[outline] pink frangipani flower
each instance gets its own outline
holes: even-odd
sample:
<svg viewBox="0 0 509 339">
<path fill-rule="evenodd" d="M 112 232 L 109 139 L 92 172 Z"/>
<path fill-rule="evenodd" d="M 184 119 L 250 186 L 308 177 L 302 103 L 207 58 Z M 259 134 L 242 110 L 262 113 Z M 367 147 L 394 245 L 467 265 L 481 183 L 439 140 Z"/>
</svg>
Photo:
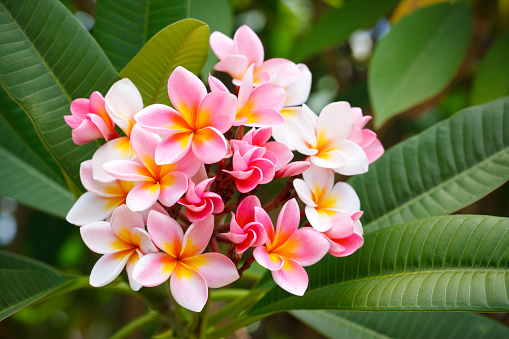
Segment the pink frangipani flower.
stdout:
<svg viewBox="0 0 509 339">
<path fill-rule="evenodd" d="M 296 200 L 292 199 L 285 204 L 280 213 L 277 221 L 275 234 L 272 223 L 267 213 L 261 207 L 255 207 L 255 220 L 263 225 L 267 233 L 267 241 L 265 246 L 255 248 L 253 254 L 257 262 L 262 266 L 270 270 L 275 282 L 282 288 L 290 293 L 301 296 L 303 295 L 307 288 L 309 279 L 303 266 L 309 266 L 314 264 L 324 257 L 330 248 L 330 244 L 327 238 L 321 233 L 309 227 L 298 228 L 300 219 L 300 214 L 298 205 Z"/>
<path fill-rule="evenodd" d="M 111 223 L 103 221 L 94 222 L 81 227 L 80 230 L 82 238 L 88 248 L 97 253 L 104 254 L 93 267 L 90 277 L 90 284 L 95 287 L 103 286 L 114 280 L 120 273 L 127 264 L 126 268 L 131 288 L 136 291 L 143 286 L 133 279 L 133 270 L 139 259 L 147 254 L 158 252 L 144 226 L 144 221 L 142 215 L 136 212 L 132 212 L 127 206 L 123 205 L 115 209 L 111 219 Z"/>
<path fill-rule="evenodd" d="M 149 214 L 147 225 L 148 232 L 154 242 L 163 252 L 148 254 L 141 258 L 134 270 L 133 275 L 135 280 L 144 286 L 158 286 L 170 278 L 170 291 L 178 304 L 194 312 L 201 312 L 208 298 L 208 287 L 215 288 L 222 287 L 231 283 L 239 278 L 235 265 L 224 255 L 217 253 L 203 253 L 212 235 L 214 226 L 213 216 L 208 216 L 203 220 L 190 226 L 184 235 L 181 227 L 174 219 L 154 211 Z"/>
<path fill-rule="evenodd" d="M 107 141 L 119 137 L 118 133 L 114 130 L 115 124 L 108 114 L 105 108 L 105 101 L 101 93 L 96 91 L 91 94 L 90 99 L 82 98 L 75 99 L 71 104 L 70 109 L 72 115 L 63 117 L 68 125 L 72 128 L 72 139 L 75 144 L 82 145 L 87 143 L 93 140 L 103 138 Z"/>
<path fill-rule="evenodd" d="M 189 221 L 194 222 L 198 222 L 203 220 L 210 215 L 220 213 L 224 210 L 224 204 L 221 198 L 217 193 L 206 191 L 206 190 L 212 183 L 215 179 L 215 177 L 203 181 L 196 185 L 193 181 L 189 179 L 188 189 L 184 198 L 178 200 L 178 203 L 186 207 L 186 214 Z"/>
<path fill-rule="evenodd" d="M 179 66 L 172 73 L 168 82 L 168 91 L 170 99 L 176 110 L 166 105 L 156 104 L 148 106 L 135 117 L 136 121 L 144 128 L 151 132 L 167 136 L 156 149 L 155 160 L 157 164 L 169 164 L 176 163 L 190 152 L 203 163 L 210 164 L 221 160 L 227 152 L 227 142 L 223 134 L 231 128 L 236 114 L 236 98 L 233 94 L 220 91 L 207 94 L 205 86 L 196 75 Z"/>
<path fill-rule="evenodd" d="M 352 130 L 348 139 L 356 143 L 361 146 L 366 154 L 368 159 L 368 163 L 370 164 L 377 160 L 385 151 L 383 145 L 377 137 L 376 133 L 368 129 L 364 128 L 365 124 L 373 117 L 369 116 L 363 116 L 361 109 L 357 107 L 353 107 L 351 111 L 353 120 L 353 126 Z"/>
<path fill-rule="evenodd" d="M 240 125 L 261 127 L 268 126 L 282 126 L 284 123 L 284 119 L 280 112 L 285 101 L 286 93 L 284 89 L 276 84 L 270 83 L 266 83 L 254 88 L 253 85 L 253 69 L 254 65 L 250 65 L 243 78 L 238 92 L 237 109 L 236 118 L 233 124 L 235 127 Z M 228 91 L 224 85 L 216 78 L 209 76 L 209 84 L 212 91 Z"/>
<path fill-rule="evenodd" d="M 255 207 L 261 208 L 261 204 L 258 198 L 254 195 L 250 195 L 240 202 L 236 214 L 232 213 L 232 218 L 230 224 L 230 232 L 223 234 L 231 241 L 235 244 L 235 248 L 237 255 L 245 252 L 248 248 L 261 246 L 265 244 L 267 237 L 266 231 L 263 225 L 255 220 Z"/>
<path fill-rule="evenodd" d="M 352 254 L 364 244 L 364 240 L 362 236 L 363 232 L 362 226 L 359 220 L 363 213 L 362 211 L 355 211 L 351 212 L 337 212 L 332 218 L 332 227 L 324 233 L 330 241 L 331 246 L 329 250 L 330 254 L 337 257 L 344 257 Z"/>
<path fill-rule="evenodd" d="M 360 209 L 360 201 L 354 189 L 348 184 L 344 182 L 339 182 L 334 185 L 334 171 L 313 165 L 303 173 L 303 179 L 295 179 L 293 183 L 295 189 L 300 199 L 306 204 L 305 211 L 306 216 L 312 227 L 321 232 L 325 232 L 331 228 L 334 215 L 339 212 L 345 212 L 356 211 Z"/>
<path fill-rule="evenodd" d="M 146 131 L 137 125 L 132 129 L 131 140 L 131 145 L 136 155 L 135 160 L 115 160 L 105 163 L 104 168 L 109 174 L 118 179 L 132 181 L 136 181 L 137 183 L 127 196 L 126 202 L 128 207 L 134 211 L 141 211 L 151 207 L 158 200 L 165 206 L 170 207 L 174 205 L 183 194 L 187 191 L 188 185 L 188 178 L 196 174 L 201 164 L 197 159 L 191 156 L 187 156 L 175 164 L 167 165 L 157 165 L 154 160 L 156 149 L 162 139 L 157 135 Z"/>
</svg>

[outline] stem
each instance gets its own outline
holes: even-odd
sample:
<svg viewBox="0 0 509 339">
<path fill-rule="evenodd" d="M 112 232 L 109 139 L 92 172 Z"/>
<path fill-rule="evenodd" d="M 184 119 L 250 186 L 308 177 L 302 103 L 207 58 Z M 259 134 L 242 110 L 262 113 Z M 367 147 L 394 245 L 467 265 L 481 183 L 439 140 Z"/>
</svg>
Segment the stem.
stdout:
<svg viewBox="0 0 509 339">
<path fill-rule="evenodd" d="M 214 252 L 221 253 L 220 249 L 219 248 L 217 240 L 214 234 L 211 238 L 210 242 L 211 250 Z"/>
<path fill-rule="evenodd" d="M 293 187 L 293 183 L 294 177 L 293 177 L 289 179 L 288 180 L 286 184 L 283 188 L 281 192 L 268 203 L 262 207 L 267 211 L 267 212 L 283 204 L 290 199 L 292 197 L 288 198 L 288 196 L 290 191 Z"/>
<path fill-rule="evenodd" d="M 254 256 L 252 256 L 244 262 L 243 266 L 239 269 L 238 270 L 239 276 L 242 277 L 243 272 L 249 268 L 251 266 L 255 259 Z"/>
<path fill-rule="evenodd" d="M 235 332 L 237 330 L 255 322 L 265 317 L 267 315 L 258 315 L 260 316 L 248 317 L 242 317 L 235 320 L 208 333 L 208 338 L 210 339 L 221 338 L 225 337 L 230 334 Z"/>
<path fill-rule="evenodd" d="M 159 313 L 155 311 L 150 312 L 145 314 L 133 320 L 116 331 L 109 339 L 119 339 L 126 338 L 137 330 L 145 326 L 161 321 Z"/>
<path fill-rule="evenodd" d="M 199 335 L 198 339 L 205 339 L 207 338 L 206 334 L 207 326 L 207 321 L 209 309 L 209 301 L 208 299 L 201 313 L 200 318 Z"/>
<path fill-rule="evenodd" d="M 210 291 L 209 297 L 209 301 L 228 300 L 235 299 L 247 296 L 249 294 L 249 290 L 243 289 L 237 289 L 231 288 L 233 289 L 219 289 Z"/>
</svg>

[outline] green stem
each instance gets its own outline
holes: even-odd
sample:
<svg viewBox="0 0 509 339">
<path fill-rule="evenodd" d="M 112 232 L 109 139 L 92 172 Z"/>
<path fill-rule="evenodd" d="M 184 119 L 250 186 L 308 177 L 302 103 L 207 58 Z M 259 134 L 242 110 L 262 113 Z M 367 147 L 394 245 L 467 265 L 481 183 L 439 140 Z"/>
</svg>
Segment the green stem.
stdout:
<svg viewBox="0 0 509 339">
<path fill-rule="evenodd" d="M 248 295 L 250 291 L 245 289 L 235 289 L 231 288 L 233 289 L 219 289 L 210 291 L 209 297 L 209 301 L 228 300 L 244 297 Z"/>
<path fill-rule="evenodd" d="M 225 337 L 230 334 L 235 332 L 237 330 L 255 322 L 267 316 L 268 315 L 259 315 L 261 316 L 247 317 L 242 317 L 235 320 L 225 325 L 213 330 L 208 333 L 207 338 L 210 339 L 221 338 Z"/>
<path fill-rule="evenodd" d="M 210 303 L 208 299 L 200 315 L 199 335 L 198 339 L 206 339 L 207 337 L 206 335 L 208 315 L 209 309 L 209 305 Z"/>
<path fill-rule="evenodd" d="M 122 327 L 113 334 L 109 339 L 119 339 L 126 338 L 137 330 L 147 325 L 162 321 L 161 320 L 159 313 L 155 311 L 150 312 L 145 314 L 135 319 Z"/>
<path fill-rule="evenodd" d="M 267 291 L 265 290 L 252 290 L 242 298 L 233 301 L 229 304 L 222 308 L 212 315 L 209 319 L 209 325 L 214 325 L 220 322 L 228 317 L 236 317 L 244 310 L 251 306 L 259 300 L 262 295 Z"/>
</svg>

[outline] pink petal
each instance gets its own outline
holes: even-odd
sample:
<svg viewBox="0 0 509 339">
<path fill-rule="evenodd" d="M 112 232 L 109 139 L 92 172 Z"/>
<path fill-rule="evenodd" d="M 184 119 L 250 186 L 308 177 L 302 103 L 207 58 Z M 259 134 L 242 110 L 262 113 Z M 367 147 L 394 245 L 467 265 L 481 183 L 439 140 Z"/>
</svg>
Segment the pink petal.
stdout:
<svg viewBox="0 0 509 339">
<path fill-rule="evenodd" d="M 307 170 L 311 165 L 312 164 L 307 161 L 298 161 L 289 164 L 280 169 L 278 172 L 276 172 L 275 178 L 279 178 L 295 176 L 301 174 Z"/>
<path fill-rule="evenodd" d="M 189 205 L 185 205 L 186 207 L 186 214 L 189 221 L 194 222 L 200 222 L 213 213 L 214 206 L 209 202 L 211 201 L 206 200 L 200 208 L 192 208 L 197 206 Z M 181 199 L 179 202 L 180 203 Z"/>
<path fill-rule="evenodd" d="M 209 41 L 212 50 L 219 60 L 221 60 L 230 54 L 234 54 L 234 44 L 233 40 L 221 32 L 216 31 L 211 33 Z"/>
<path fill-rule="evenodd" d="M 371 164 L 383 155 L 385 151 L 383 146 L 379 139 L 374 139 L 368 146 L 364 147 L 364 152 L 365 152 L 368 159 L 368 163 Z"/>
<path fill-rule="evenodd" d="M 117 180 L 110 182 L 105 183 L 93 179 L 92 160 L 87 160 L 82 162 L 80 168 L 80 175 L 81 181 L 83 185 L 87 190 L 92 192 L 99 196 L 104 197 L 117 197 L 125 195 L 125 192 L 122 187 Z"/>
<path fill-rule="evenodd" d="M 286 243 L 295 232 L 298 228 L 300 220 L 300 213 L 298 204 L 295 198 L 293 198 L 286 203 L 281 210 L 277 220 L 275 237 L 273 243 L 273 248 L 277 248 L 281 246 Z"/>
<path fill-rule="evenodd" d="M 93 140 L 103 138 L 103 135 L 95 123 L 91 119 L 87 118 L 80 122 L 82 123 L 78 127 L 72 130 L 72 138 L 73 142 L 77 145 L 83 145 Z"/>
<path fill-rule="evenodd" d="M 111 220 L 111 228 L 117 237 L 128 243 L 133 244 L 131 232 L 136 228 L 140 228 L 144 229 L 144 223 L 142 215 L 138 212 L 134 212 L 129 209 L 126 205 L 122 205 L 117 208 L 113 213 Z"/>
<path fill-rule="evenodd" d="M 273 76 L 277 75 L 277 79 L 276 83 L 282 87 L 286 87 L 292 83 L 298 80 L 301 76 L 301 72 L 299 68 L 296 64 L 289 60 L 281 58 L 273 58 L 265 61 L 257 68 L 257 72 L 266 72 Z"/>
<path fill-rule="evenodd" d="M 229 74 L 232 78 L 237 79 L 242 79 L 249 65 L 248 61 L 246 56 L 242 55 L 228 55 L 214 66 L 214 70 L 224 72 Z"/>
<path fill-rule="evenodd" d="M 199 106 L 195 128 L 200 129 L 208 127 L 213 127 L 223 134 L 230 129 L 235 118 L 236 112 L 236 105 L 237 101 L 235 96 L 228 92 L 224 92 L 213 92 L 206 95 L 203 99 Z"/>
<path fill-rule="evenodd" d="M 240 111 L 240 109 L 245 106 L 250 96 L 253 91 L 253 86 L 254 68 L 255 64 L 253 62 L 248 68 L 243 76 L 238 93 L 238 98 L 237 107 Z"/>
<path fill-rule="evenodd" d="M 235 33 L 233 39 L 235 48 L 236 48 L 235 54 L 240 54 L 246 56 L 249 64 L 253 63 L 257 65 L 262 64 L 264 57 L 264 51 L 263 46 L 261 41 L 254 31 L 246 25 L 242 25 Z"/>
<path fill-rule="evenodd" d="M 304 295 L 308 285 L 309 279 L 307 274 L 303 267 L 297 263 L 291 260 L 286 259 L 283 266 L 280 270 L 276 271 L 272 271 L 272 275 L 276 283 L 282 288 L 288 292 L 296 295 L 300 296 Z"/>
<path fill-rule="evenodd" d="M 200 254 L 204 251 L 208 244 L 211 238 L 213 232 L 214 226 L 214 217 L 210 215 L 201 221 L 193 224 L 189 227 L 184 236 L 182 248 L 180 255 L 181 258 L 186 258 L 195 256 Z"/>
<path fill-rule="evenodd" d="M 130 138 L 132 148 L 138 159 L 144 164 L 146 168 L 154 174 L 160 171 L 159 166 L 155 163 L 154 159 L 157 146 L 161 143 L 161 138 L 156 134 L 151 133 L 145 130 L 139 125 L 135 125 L 132 130 Z"/>
<path fill-rule="evenodd" d="M 107 162 L 113 160 L 128 160 L 135 155 L 131 154 L 131 150 L 130 141 L 128 137 L 121 137 L 109 141 L 97 149 L 92 157 L 93 175 L 94 180 L 97 180 L 103 182 L 108 182 L 116 179 L 110 175 L 103 169 L 103 165 Z"/>
<path fill-rule="evenodd" d="M 194 191 L 195 191 L 197 197 L 202 197 L 204 193 L 213 182 L 215 179 L 215 177 L 207 179 L 206 179 L 201 182 L 194 187 Z"/>
<path fill-rule="evenodd" d="M 153 174 L 143 165 L 136 161 L 128 160 L 113 160 L 108 162 L 103 165 L 105 171 L 116 179 L 127 181 L 153 181 Z"/>
<path fill-rule="evenodd" d="M 236 267 L 230 259 L 223 255 L 218 253 L 207 253 L 184 259 L 181 261 L 186 265 L 197 271 L 205 279 L 208 286 L 212 288 L 219 288 L 227 285 L 238 279 L 239 275 Z"/>
<path fill-rule="evenodd" d="M 193 269 L 181 264 L 178 264 L 170 281 L 170 287 L 171 293 L 177 303 L 182 306 L 194 312 L 200 312 L 205 305 L 208 298 L 208 291 L 207 284 L 203 276 Z"/>
<path fill-rule="evenodd" d="M 269 216 L 265 210 L 263 208 L 259 207 L 255 207 L 255 221 L 261 224 L 264 228 L 266 232 L 268 238 L 267 242 L 268 244 L 273 242 L 274 238 L 274 228 L 271 220 Z"/>
<path fill-rule="evenodd" d="M 177 260 L 169 255 L 168 254 L 159 252 L 160 253 L 150 253 L 140 258 L 133 271 L 133 277 L 135 281 L 144 286 L 151 287 L 159 285 L 166 281 L 174 271 L 177 264 Z"/>
<path fill-rule="evenodd" d="M 265 128 L 261 128 L 257 129 L 253 128 L 241 139 L 245 141 L 246 141 L 251 145 L 253 145 L 263 147 L 271 143 L 267 143 L 271 136 L 272 130 L 270 127 L 263 127 Z"/>
<path fill-rule="evenodd" d="M 220 92 L 225 92 L 229 93 L 229 91 L 228 89 L 220 80 L 213 76 L 209 74 L 208 83 L 211 90 L 211 92 L 222 91 Z"/>
<path fill-rule="evenodd" d="M 96 221 L 103 220 L 110 216 L 114 209 L 126 201 L 124 197 L 116 198 L 106 198 L 100 197 L 91 192 L 85 192 L 75 203 L 68 213 L 66 219 L 69 223 L 81 226 Z"/>
<path fill-rule="evenodd" d="M 91 114 L 87 117 L 96 125 L 97 129 L 101 132 L 102 137 L 104 137 L 106 141 L 119 137 L 119 135 L 113 128 L 113 123 L 111 123 L 111 125 L 100 116 L 96 114 Z M 109 115 L 105 117 L 109 120 Z"/>
<path fill-rule="evenodd" d="M 257 87 L 251 94 L 248 101 L 249 106 L 251 106 L 253 110 L 270 109 L 274 110 L 278 112 L 282 109 L 285 102 L 286 96 L 286 91 L 280 86 L 276 84 L 270 83 L 266 83 Z"/>
<path fill-rule="evenodd" d="M 87 247 L 94 252 L 102 254 L 113 253 L 122 251 L 132 249 L 133 245 L 118 237 L 113 231 L 110 223 L 103 221 L 98 221 L 83 226 L 79 229 L 83 240 Z"/>
<path fill-rule="evenodd" d="M 273 109 L 267 108 L 262 109 L 254 109 L 250 111 L 246 112 L 242 111 L 238 114 L 243 114 L 242 118 L 248 118 L 242 123 L 246 126 L 261 127 L 283 126 L 285 121 L 282 115 L 277 111 Z"/>
<path fill-rule="evenodd" d="M 192 140 L 192 150 L 195 156 L 202 162 L 206 164 L 209 164 L 217 162 L 222 159 L 226 154 L 228 148 L 227 146 L 227 142 L 222 133 L 216 129 L 212 127 L 207 127 L 197 131 Z"/>
<path fill-rule="evenodd" d="M 156 163 L 160 165 L 167 164 L 171 164 L 175 163 L 185 157 L 190 150 L 193 139 L 193 134 L 189 132 L 183 132 L 170 135 L 163 140 L 156 149 L 155 155 L 155 159 Z"/>
<path fill-rule="evenodd" d="M 257 262 L 262 266 L 272 271 L 276 271 L 282 268 L 284 264 L 284 260 L 278 254 L 274 253 L 269 253 L 265 246 L 261 246 L 254 249 L 253 255 Z"/>
<path fill-rule="evenodd" d="M 160 183 L 161 187 L 161 191 L 159 197 L 159 201 L 165 206 L 170 207 L 174 205 L 183 195 L 187 191 L 188 185 L 188 180 L 186 176 L 181 172 L 172 172 L 166 175 L 161 179 Z"/>
<path fill-rule="evenodd" d="M 126 270 L 128 277 L 129 284 L 131 288 L 133 291 L 137 291 L 141 289 L 142 285 L 135 281 L 133 275 L 134 268 L 138 262 L 140 258 L 140 254 L 136 250 L 131 256 L 126 265 Z"/>
<path fill-rule="evenodd" d="M 363 245 L 363 237 L 355 233 L 350 236 L 345 238 L 339 239 L 331 239 L 331 247 L 329 251 L 330 254 L 336 257 L 344 257 L 352 254 Z"/>
<path fill-rule="evenodd" d="M 135 123 L 134 119 L 134 115 L 143 109 L 143 101 L 141 95 L 134 84 L 129 79 L 125 78 L 124 79 L 117 81 L 109 90 L 105 97 L 105 106 L 108 113 L 112 120 L 129 136 L 130 130 Z"/>
<path fill-rule="evenodd" d="M 148 106 L 139 112 L 135 117 L 136 122 L 142 127 L 148 131 L 154 133 L 164 135 L 168 134 L 172 130 L 188 129 L 190 128 L 188 124 L 180 114 L 172 108 L 168 106 L 160 104 L 155 104 Z"/>
<path fill-rule="evenodd" d="M 231 242 L 235 244 L 239 244 L 246 240 L 246 239 L 248 236 L 248 234 L 238 234 L 231 232 L 227 233 L 223 233 L 221 234 L 228 238 Z"/>
<path fill-rule="evenodd" d="M 96 263 L 93 268 L 90 275 L 90 284 L 94 287 L 100 287 L 105 285 L 113 281 L 121 272 L 134 251 L 131 250 L 124 251 L 113 253 L 103 255 Z"/>
<path fill-rule="evenodd" d="M 141 182 L 136 185 L 128 194 L 126 199 L 126 203 L 129 208 L 133 211 L 142 211 L 147 209 L 154 205 L 158 198 L 160 193 L 160 187 L 159 183 L 147 182 Z"/>
<path fill-rule="evenodd" d="M 132 231 L 132 240 L 133 244 L 137 246 L 139 251 L 143 254 L 154 253 L 158 252 L 158 250 L 152 241 L 149 234 L 145 229 L 144 227 L 142 228 L 134 228 Z"/>
<path fill-rule="evenodd" d="M 269 142 L 264 145 L 266 149 L 276 155 L 277 161 L 276 171 L 280 170 L 282 168 L 286 165 L 292 160 L 294 156 L 291 150 L 285 145 L 281 143 L 273 141 L 274 142 Z"/>
<path fill-rule="evenodd" d="M 250 171 L 245 173 L 251 173 L 251 175 L 244 179 L 239 179 L 239 172 L 229 172 L 234 178 L 237 189 L 242 193 L 247 193 L 253 190 L 259 184 L 263 177 L 263 174 L 261 170 L 257 168 L 254 168 Z"/>
<path fill-rule="evenodd" d="M 151 238 L 155 245 L 159 248 L 175 258 L 179 256 L 182 247 L 183 235 L 182 227 L 172 218 L 156 211 L 150 211 L 147 222 L 147 228 Z"/>
<path fill-rule="evenodd" d="M 194 122 L 200 103 L 207 94 L 205 86 L 196 75 L 195 75 L 179 65 L 171 74 L 168 81 L 168 91 L 169 97 L 172 103 L 177 110 L 188 123 Z"/>
<path fill-rule="evenodd" d="M 89 99 L 83 98 L 78 98 L 74 100 L 73 100 L 70 106 L 70 110 L 73 118 L 69 120 L 74 124 L 72 125 L 68 125 L 72 128 L 78 127 L 81 121 L 82 120 L 86 118 L 87 114 L 92 113 L 90 108 Z"/>
<path fill-rule="evenodd" d="M 203 173 L 206 178 L 206 173 L 204 173 L 205 170 L 202 162 L 197 159 L 192 152 L 188 152 L 184 157 L 177 162 L 173 164 L 163 165 L 160 172 L 162 176 L 170 172 L 177 171 L 184 173 L 188 177 L 190 178 L 195 176 L 199 170 L 203 168 Z"/>
<path fill-rule="evenodd" d="M 238 206 L 236 215 L 235 216 L 237 223 L 242 227 L 255 220 L 254 215 L 255 207 L 261 207 L 260 201 L 256 195 L 250 195 L 243 199 Z"/>
<path fill-rule="evenodd" d="M 276 250 L 273 251 L 283 257 L 286 262 L 287 257 L 302 266 L 309 266 L 315 264 L 326 255 L 330 247 L 328 239 L 321 233 L 310 227 L 304 227 L 297 230 L 293 235 L 283 246 Z"/>
</svg>

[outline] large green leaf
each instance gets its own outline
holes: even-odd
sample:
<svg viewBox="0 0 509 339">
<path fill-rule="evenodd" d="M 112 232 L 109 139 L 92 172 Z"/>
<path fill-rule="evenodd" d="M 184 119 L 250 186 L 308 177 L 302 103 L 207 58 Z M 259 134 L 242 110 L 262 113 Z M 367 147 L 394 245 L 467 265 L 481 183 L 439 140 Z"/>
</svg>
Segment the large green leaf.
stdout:
<svg viewBox="0 0 509 339">
<path fill-rule="evenodd" d="M 33 302 L 39 299 L 74 279 L 73 277 L 65 276 L 49 266 L 40 262 L 27 258 L 3 251 L 0 251 L 0 321 Z"/>
<path fill-rule="evenodd" d="M 52 170 L 37 157 L 19 138 L 10 127 L 0 114 L 0 159 L 2 159 L 2 164 L 0 167 L 0 195 L 11 197 L 24 204 L 38 210 L 64 218 L 74 202 L 74 198 L 72 194 L 55 175 Z"/>
<path fill-rule="evenodd" d="M 138 88 L 146 106 L 156 103 L 171 105 L 167 90 L 167 84 L 169 76 L 177 66 L 182 66 L 195 74 L 199 73 L 207 58 L 209 48 L 208 44 L 209 34 L 208 26 L 202 22 L 194 19 L 184 19 L 165 28 L 154 36 L 128 64 L 121 72 L 120 76 L 129 78 Z"/>
<path fill-rule="evenodd" d="M 485 316 L 473 313 L 437 313 L 387 312 L 383 313 L 320 311 L 293 311 L 290 313 L 325 336 L 333 339 L 338 337 L 352 339 L 405 339 L 409 338 L 418 339 L 434 339 L 449 338 L 476 339 L 509 338 L 509 328 Z"/>
<path fill-rule="evenodd" d="M 93 30 L 94 36 L 112 62 L 118 70 L 121 70 L 141 49 L 148 40 L 163 28 L 177 21 L 189 17 L 189 12 L 190 0 L 98 0 L 97 5 L 95 19 L 95 25 Z"/>
<path fill-rule="evenodd" d="M 378 44 L 370 63 L 368 78 L 368 88 L 371 101 L 374 111 L 374 121 L 376 126 L 380 126 L 390 118 L 434 96 L 446 87 L 456 73 L 467 50 L 471 34 L 471 18 L 468 5 L 461 3 L 453 5 L 446 3 L 442 3 L 420 9 L 398 21 L 387 36 Z"/>
<path fill-rule="evenodd" d="M 509 33 L 504 34 L 506 35 L 501 36 L 491 48 L 486 55 L 474 77 L 473 82 L 472 96 L 471 100 L 473 104 L 481 104 L 498 98 L 504 96 L 509 95 L 509 37 Z"/>
<path fill-rule="evenodd" d="M 316 309 L 370 311 L 452 311 L 507 312 L 509 307 L 509 219 L 485 216 L 466 216 L 459 215 L 428 218 L 379 230 L 366 236 L 364 246 L 350 257 L 336 258 L 329 255 L 308 269 L 309 286 L 304 296 L 300 297 L 289 294 L 277 286 L 270 290 L 247 314 L 254 315 L 297 309 Z"/>
<path fill-rule="evenodd" d="M 56 0 L 4 0 L 0 6 L 0 82 L 12 99 L 22 107 L 33 123 L 43 143 L 69 178 L 77 185 L 81 185 L 79 178 L 79 164 L 90 157 L 99 144 L 92 143 L 82 146 L 75 145 L 71 139 L 71 130 L 66 124 L 62 116 L 69 114 L 69 106 L 73 98 L 88 97 L 94 89 L 105 93 L 118 76 L 112 65 L 94 40 L 86 30 L 64 6 Z"/>
<path fill-rule="evenodd" d="M 426 130 L 418 135 L 408 139 L 391 149 L 372 165 L 367 173 L 352 178 L 349 182 L 355 189 L 361 199 L 361 207 L 365 212 L 361 219 L 366 233 L 388 226 L 430 216 L 449 214 L 481 198 L 505 182 L 509 179 L 509 96 L 484 105 L 468 108 Z"/>
<path fill-rule="evenodd" d="M 293 55 L 296 61 L 310 57 L 326 49 L 337 45 L 347 39 L 351 33 L 374 23 L 390 11 L 400 1 L 396 0 L 376 1 L 378 0 L 359 0 L 346 2 L 343 6 L 326 12 L 317 22 L 309 32 L 303 39 L 302 43 L 296 44 Z"/>
</svg>

